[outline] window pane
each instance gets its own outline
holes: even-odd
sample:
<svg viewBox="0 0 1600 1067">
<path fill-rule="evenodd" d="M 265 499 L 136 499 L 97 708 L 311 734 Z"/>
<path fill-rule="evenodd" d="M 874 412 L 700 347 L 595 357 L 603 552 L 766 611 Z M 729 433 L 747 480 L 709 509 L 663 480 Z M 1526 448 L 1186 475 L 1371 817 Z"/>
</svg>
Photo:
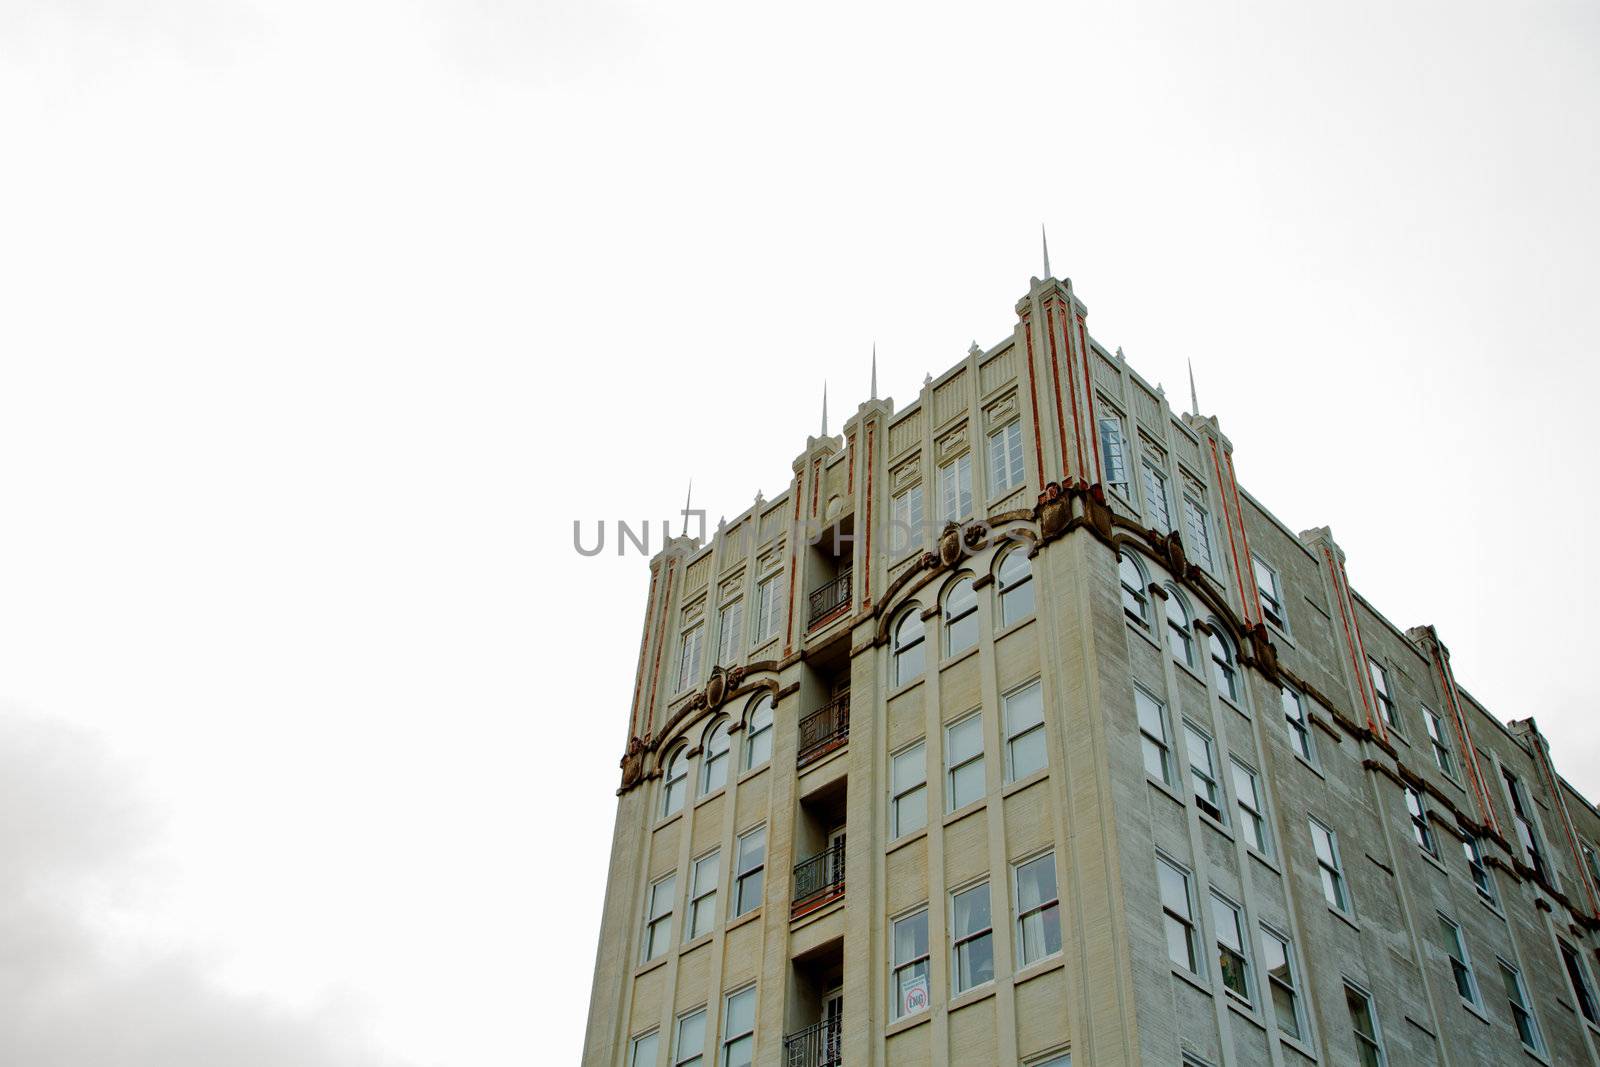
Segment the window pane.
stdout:
<svg viewBox="0 0 1600 1067">
<path fill-rule="evenodd" d="M 920 742 L 895 756 L 892 761 L 891 777 L 893 790 L 898 794 L 916 784 L 925 780 L 925 746 Z"/>
</svg>

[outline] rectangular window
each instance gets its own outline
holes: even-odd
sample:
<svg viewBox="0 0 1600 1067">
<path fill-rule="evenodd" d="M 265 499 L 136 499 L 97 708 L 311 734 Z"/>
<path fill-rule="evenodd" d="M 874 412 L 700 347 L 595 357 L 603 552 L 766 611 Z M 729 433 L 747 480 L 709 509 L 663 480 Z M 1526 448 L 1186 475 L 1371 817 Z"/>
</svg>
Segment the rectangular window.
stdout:
<svg viewBox="0 0 1600 1067">
<path fill-rule="evenodd" d="M 989 482 L 989 494 L 993 496 L 1022 484 L 1024 477 L 1024 463 L 1022 447 L 1020 421 L 1014 420 L 1005 426 L 991 433 L 988 438 Z"/>
<path fill-rule="evenodd" d="M 1581 851 L 1590 877 L 1596 888 L 1600 890 L 1600 855 L 1597 855 L 1595 848 L 1587 842 L 1580 842 Z"/>
<path fill-rule="evenodd" d="M 1022 688 L 1003 697 L 1003 718 L 1006 730 L 1007 781 L 1016 781 L 1043 769 L 1047 764 L 1041 684 L 1036 680 Z"/>
<path fill-rule="evenodd" d="M 1135 687 L 1135 700 L 1145 767 L 1148 774 L 1168 785 L 1172 784 L 1171 762 L 1164 707 L 1162 703 L 1141 688 Z"/>
<path fill-rule="evenodd" d="M 737 842 L 737 865 L 734 892 L 734 903 L 733 918 L 743 915 L 762 904 L 764 883 L 765 837 L 766 830 L 764 826 L 741 835 Z"/>
<path fill-rule="evenodd" d="M 1124 436 L 1120 416 L 1113 414 L 1102 414 L 1099 419 L 1099 430 L 1101 442 L 1101 456 L 1106 484 L 1127 496 L 1128 483 Z"/>
<path fill-rule="evenodd" d="M 755 624 L 756 630 L 756 641 L 760 643 L 775 637 L 778 633 L 782 623 L 783 592 L 781 582 L 781 574 L 773 574 L 761 580 L 757 587 L 757 604 Z"/>
<path fill-rule="evenodd" d="M 1061 951 L 1061 935 L 1055 858 L 1052 852 L 1017 864 L 1015 870 L 1018 955 L 1020 966 L 1026 966 Z"/>
<path fill-rule="evenodd" d="M 753 1061 L 756 1000 L 756 989 L 752 986 L 726 996 L 724 1013 L 721 1067 L 750 1067 Z"/>
<path fill-rule="evenodd" d="M 994 977 L 990 887 L 985 883 L 952 894 L 952 993 L 957 994 L 992 981 Z"/>
<path fill-rule="evenodd" d="M 925 909 L 892 922 L 890 967 L 891 1015 L 892 1019 L 899 1019 L 928 1009 L 930 1003 L 928 927 L 928 915 Z"/>
<path fill-rule="evenodd" d="M 981 715 L 974 713 L 945 728 L 945 742 L 947 811 L 955 811 L 983 797 L 986 791 Z"/>
<path fill-rule="evenodd" d="M 972 514 L 971 454 L 965 453 L 939 468 L 939 502 L 941 510 L 941 519 L 945 522 L 960 522 Z"/>
<path fill-rule="evenodd" d="M 1216 569 L 1209 536 L 1208 515 L 1206 508 L 1191 496 L 1185 495 L 1184 502 L 1186 528 L 1188 533 L 1189 551 L 1195 560 L 1209 570 Z"/>
<path fill-rule="evenodd" d="M 1064 1052 L 1047 1056 L 1044 1058 L 1029 1062 L 1027 1067 L 1072 1067 L 1071 1053 Z"/>
<path fill-rule="evenodd" d="M 1503 960 L 1498 960 L 1504 988 L 1515 1027 L 1524 1047 L 1537 1054 L 1543 1055 L 1542 1036 L 1519 970 Z"/>
<path fill-rule="evenodd" d="M 720 613 L 719 647 L 717 664 L 723 666 L 732 665 L 743 650 L 743 629 L 742 598 L 731 601 L 723 606 Z"/>
<path fill-rule="evenodd" d="M 716 922 L 716 896 L 720 874 L 720 853 L 715 851 L 694 861 L 692 867 L 691 877 L 688 932 L 687 937 L 691 940 L 710 931 Z"/>
<path fill-rule="evenodd" d="M 1231 767 L 1236 803 L 1240 814 L 1239 823 L 1247 844 L 1264 855 L 1271 855 L 1270 843 L 1257 773 L 1237 759 L 1231 759 Z"/>
<path fill-rule="evenodd" d="M 1287 633 L 1288 623 L 1279 577 L 1273 568 L 1258 557 L 1252 557 L 1260 607 L 1265 620 Z"/>
<path fill-rule="evenodd" d="M 1196 935 L 1188 872 L 1165 858 L 1157 855 L 1157 870 L 1169 958 L 1175 964 L 1192 973 L 1199 973 L 1199 961 L 1196 950 Z"/>
<path fill-rule="evenodd" d="M 1438 769 L 1453 780 L 1456 776 L 1454 756 L 1451 748 L 1443 719 L 1428 707 L 1423 706 L 1422 710 L 1434 760 Z"/>
<path fill-rule="evenodd" d="M 1595 994 L 1582 961 L 1577 951 L 1564 941 L 1557 941 L 1571 987 L 1580 1012 L 1589 1023 L 1600 1025 L 1600 1019 L 1597 1014 Z"/>
<path fill-rule="evenodd" d="M 1390 691 L 1387 670 L 1375 659 L 1369 658 L 1369 675 L 1383 721 L 1392 729 L 1404 733 L 1399 724 L 1396 704 Z"/>
<path fill-rule="evenodd" d="M 671 942 L 673 913 L 675 896 L 675 875 L 669 875 L 651 884 L 647 894 L 642 959 L 646 961 L 653 959 L 665 952 Z"/>
<path fill-rule="evenodd" d="M 1509 793 L 1518 838 L 1536 872 L 1547 881 L 1551 882 L 1550 873 L 1545 864 L 1536 829 L 1529 813 L 1531 809 L 1520 780 L 1508 769 L 1502 769 L 1503 777 Z"/>
<path fill-rule="evenodd" d="M 897 555 L 924 544 L 924 490 L 922 484 L 917 484 L 899 494 L 892 499 L 892 522 L 890 547 L 892 554 Z"/>
<path fill-rule="evenodd" d="M 1454 981 L 1460 997 L 1469 1004 L 1478 1007 L 1481 1003 L 1477 982 L 1459 925 L 1442 913 L 1437 913 L 1441 944 L 1450 962 Z"/>
<path fill-rule="evenodd" d="M 1335 833 L 1313 817 L 1309 823 L 1325 898 L 1330 906 L 1342 912 L 1350 912 L 1350 905 Z"/>
<path fill-rule="evenodd" d="M 1424 797 L 1415 787 L 1407 786 L 1405 790 L 1406 805 L 1412 826 L 1414 840 L 1423 850 L 1436 857 L 1438 854 L 1433 832 L 1429 824 Z"/>
<path fill-rule="evenodd" d="M 1289 939 L 1262 925 L 1261 929 L 1264 964 L 1269 983 L 1269 993 L 1279 1032 L 1302 1041 L 1306 1036 L 1298 988 L 1298 980 L 1292 946 Z"/>
<path fill-rule="evenodd" d="M 705 1045 L 705 1033 L 706 1015 L 704 1007 L 679 1017 L 676 1024 L 676 1034 L 673 1053 L 673 1067 L 698 1067 L 702 1064 Z"/>
<path fill-rule="evenodd" d="M 1386 1067 L 1387 1061 L 1383 1048 L 1376 1015 L 1369 994 L 1346 981 L 1345 988 L 1347 1009 L 1358 1052 L 1358 1061 L 1361 1067 Z"/>
<path fill-rule="evenodd" d="M 676 687 L 680 692 L 699 682 L 701 654 L 704 635 L 704 623 L 699 623 L 684 631 L 681 637 L 680 665 Z"/>
<path fill-rule="evenodd" d="M 1480 844 L 1476 836 L 1463 829 L 1462 846 L 1474 886 L 1480 897 L 1493 906 L 1498 903 L 1490 875 L 1484 862 Z"/>
<path fill-rule="evenodd" d="M 656 1067 L 659 1044 L 659 1034 L 655 1030 L 650 1033 L 634 1037 L 630 1043 L 629 1067 Z"/>
<path fill-rule="evenodd" d="M 1291 746 L 1296 753 L 1308 761 L 1314 762 L 1314 740 L 1310 729 L 1308 712 L 1303 696 L 1291 687 L 1281 686 L 1281 704 L 1289 734 Z"/>
<path fill-rule="evenodd" d="M 1168 532 L 1172 529 L 1168 501 L 1166 475 L 1152 462 L 1145 460 L 1142 464 L 1146 516 L 1153 529 L 1162 532 Z"/>
<path fill-rule="evenodd" d="M 892 757 L 891 762 L 891 838 L 895 839 L 924 828 L 927 820 L 925 742 L 918 742 Z"/>
<path fill-rule="evenodd" d="M 1185 720 L 1184 727 L 1187 754 L 1195 799 L 1201 810 L 1219 822 L 1226 822 L 1222 807 L 1222 795 L 1217 779 L 1211 738 L 1189 722 Z"/>
<path fill-rule="evenodd" d="M 1244 943 L 1243 927 L 1238 906 L 1213 891 L 1211 895 L 1211 910 L 1216 939 L 1217 959 L 1223 983 L 1229 993 L 1248 1004 L 1252 998 L 1249 960 Z"/>
</svg>

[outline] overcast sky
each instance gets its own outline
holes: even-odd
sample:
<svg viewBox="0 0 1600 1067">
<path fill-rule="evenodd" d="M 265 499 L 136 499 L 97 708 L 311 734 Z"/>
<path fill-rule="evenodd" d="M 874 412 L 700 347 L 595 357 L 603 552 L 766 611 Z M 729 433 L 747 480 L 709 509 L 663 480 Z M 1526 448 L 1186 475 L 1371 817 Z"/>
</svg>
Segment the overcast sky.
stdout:
<svg viewBox="0 0 1600 1067">
<path fill-rule="evenodd" d="M 901 6 L 296 0 L 11 0 L 0 5 L 0 1001 L 0 1060 L 23 1067 L 519 1066 L 573 1062 L 580 1046 L 646 582 L 643 559 L 575 555 L 571 522 L 675 516 L 688 478 L 713 519 L 783 490 L 829 380 L 836 426 L 864 395 L 874 339 L 883 392 L 907 404 L 925 375 L 1009 334 L 1048 223 L 1056 274 L 1072 276 L 1096 336 L 1181 397 L 1192 358 L 1204 411 L 1220 415 L 1245 485 L 1295 530 L 1331 524 L 1358 588 L 1399 626 L 1436 623 L 1465 685 L 1503 718 L 1537 716 L 1569 778 L 1600 796 L 1600 733 L 1593 724 L 1595 291 L 1600 287 L 1600 9 L 1592 3 Z"/>
</svg>

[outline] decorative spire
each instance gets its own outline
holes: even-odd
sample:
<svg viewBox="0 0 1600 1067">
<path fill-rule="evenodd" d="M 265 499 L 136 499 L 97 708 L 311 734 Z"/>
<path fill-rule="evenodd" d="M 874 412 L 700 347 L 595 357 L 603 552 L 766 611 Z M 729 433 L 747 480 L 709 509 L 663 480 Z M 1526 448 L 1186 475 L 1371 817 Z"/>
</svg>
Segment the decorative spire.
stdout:
<svg viewBox="0 0 1600 1067">
<path fill-rule="evenodd" d="M 1043 277 L 1048 278 L 1052 277 L 1049 260 L 1047 235 L 1045 231 L 1045 226 L 1041 222 L 1041 234 L 1043 253 Z"/>
<path fill-rule="evenodd" d="M 1188 359 L 1188 365 L 1189 381 L 1191 389 L 1191 405 L 1192 413 L 1197 416 L 1200 414 L 1198 403 L 1192 364 L 1192 359 Z"/>
<path fill-rule="evenodd" d="M 827 401 L 827 384 L 825 379 L 823 397 L 821 427 L 821 436 L 825 437 L 829 436 L 828 429 Z"/>
<path fill-rule="evenodd" d="M 872 350 L 871 382 L 870 399 L 877 400 L 877 371 L 876 344 L 874 339 Z"/>
<path fill-rule="evenodd" d="M 680 536 L 687 536 L 687 526 L 689 515 L 691 511 L 692 491 L 692 476 L 688 483 L 688 489 L 686 493 L 686 499 L 683 512 L 683 529 Z"/>
</svg>

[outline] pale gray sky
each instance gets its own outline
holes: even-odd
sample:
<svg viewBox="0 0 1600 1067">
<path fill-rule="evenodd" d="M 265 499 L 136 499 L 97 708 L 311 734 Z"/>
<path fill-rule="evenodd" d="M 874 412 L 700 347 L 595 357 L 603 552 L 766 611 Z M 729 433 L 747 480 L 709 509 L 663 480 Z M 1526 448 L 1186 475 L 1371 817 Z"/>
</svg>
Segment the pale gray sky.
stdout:
<svg viewBox="0 0 1600 1067">
<path fill-rule="evenodd" d="M 509 1066 L 573 1061 L 580 1042 L 646 578 L 640 558 L 577 558 L 571 521 L 675 515 L 688 477 L 713 517 L 782 490 L 829 379 L 836 420 L 864 395 L 874 338 L 883 392 L 908 402 L 924 375 L 1008 334 L 1048 223 L 1055 271 L 1073 277 L 1096 335 L 1173 391 L 1194 359 L 1202 407 L 1221 416 L 1245 485 L 1295 529 L 1331 523 L 1358 587 L 1398 624 L 1436 623 L 1466 686 L 1504 718 L 1537 715 L 1569 777 L 1600 795 L 1600 743 L 1587 686 L 1597 492 L 1589 461 L 1600 243 L 1600 9 L 1591 3 L 963 5 L 586 4 L 11 0 L 0 18 L 0 699 L 6 874 L 0 881 L 0 990 L 26 993 L 0 1020 L 0 1059 L 41 1067 L 117 1062 Z"/>
</svg>

